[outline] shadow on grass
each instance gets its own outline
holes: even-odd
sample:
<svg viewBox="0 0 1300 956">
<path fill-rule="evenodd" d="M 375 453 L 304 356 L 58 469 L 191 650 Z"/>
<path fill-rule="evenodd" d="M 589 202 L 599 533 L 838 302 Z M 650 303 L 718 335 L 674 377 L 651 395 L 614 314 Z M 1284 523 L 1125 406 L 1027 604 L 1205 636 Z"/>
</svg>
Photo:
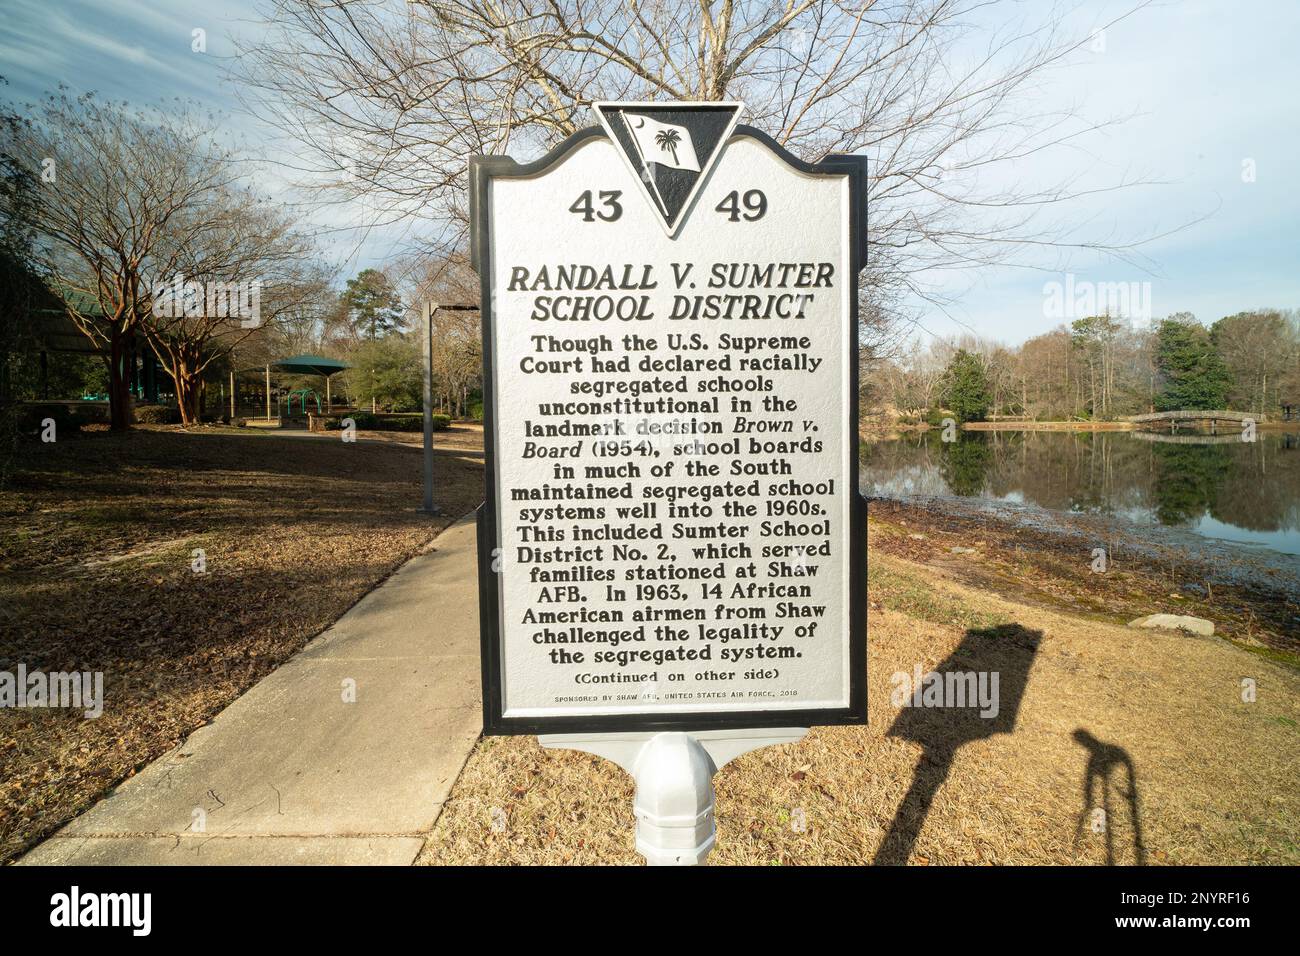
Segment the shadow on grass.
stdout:
<svg viewBox="0 0 1300 956">
<path fill-rule="evenodd" d="M 322 627 L 413 553 L 426 538 L 473 509 L 482 499 L 482 467 L 450 460 L 435 475 L 435 497 L 447 517 L 433 519 L 416 511 L 421 502 L 421 456 L 408 449 L 288 439 L 138 431 L 122 436 L 93 434 L 43 447 L 25 447 L 22 471 L 0 497 L 0 568 L 5 572 L 0 613 L 0 659 L 12 652 L 32 666 L 82 662 L 110 673 L 172 663 L 191 655 L 223 661 L 230 652 L 277 658 L 283 648 L 300 646 L 299 630 Z M 196 576 L 190 567 L 196 547 L 205 551 L 206 573 Z"/>
<path fill-rule="evenodd" d="M 38 497 L 41 508 L 58 508 L 61 520 L 90 531 L 120 522 L 130 537 L 148 537 L 165 529 L 205 535 L 232 529 L 254 536 L 260 528 L 287 523 L 364 527 L 416 519 L 422 495 L 422 456 L 412 448 L 384 443 L 347 443 L 337 440 L 172 432 L 134 431 L 124 436 L 98 433 L 48 445 L 24 443 L 19 463 L 6 488 L 17 499 Z M 435 498 L 451 518 L 470 512 L 483 498 L 482 466 L 457 449 L 435 449 Z"/>
<path fill-rule="evenodd" d="M 105 714 L 92 722 L 75 715 L 0 709 L 0 862 L 57 828 L 143 764 L 169 750 L 326 628 L 458 516 L 468 513 L 483 499 L 483 467 L 448 449 L 435 467 L 435 498 L 448 517 L 421 516 L 422 456 L 408 447 L 270 437 L 141 430 L 123 436 L 95 433 L 21 445 L 13 479 L 0 493 L 0 670 L 101 671 Z M 407 588 L 394 599 L 429 602 L 425 616 L 434 629 L 440 596 Z M 195 574 L 194 549 L 204 550 L 205 571 Z"/>
<path fill-rule="evenodd" d="M 1083 784 L 1082 808 L 1078 817 L 1075 836 L 1076 842 L 1083 833 L 1085 822 L 1089 823 L 1092 831 L 1104 834 L 1107 865 L 1116 865 L 1115 838 L 1118 821 L 1113 813 L 1111 794 L 1113 773 L 1118 770 L 1127 788 L 1119 791 L 1126 804 L 1133 843 L 1134 857 L 1137 865 L 1146 865 L 1146 852 L 1142 835 L 1138 789 L 1135 765 L 1130 755 L 1122 747 L 1102 741 L 1083 728 L 1077 728 L 1072 735 L 1073 739 L 1087 749 L 1088 755 Z M 1101 799 L 1097 801 L 1097 792 L 1100 787 Z"/>
<path fill-rule="evenodd" d="M 965 694 L 960 705 L 947 693 L 942 706 L 911 703 L 903 708 L 887 734 L 920 744 L 922 751 L 910 789 L 904 797 L 872 863 L 876 865 L 901 865 L 907 863 L 934 799 L 949 774 L 958 749 L 967 743 L 1013 732 L 1042 633 L 1013 624 L 969 629 L 951 655 L 932 672 L 937 676 L 925 680 L 935 687 L 940 679 L 945 687 L 971 688 L 971 675 L 985 675 L 985 686 L 992 691 L 992 675 L 997 674 L 997 692 L 991 696 L 996 708 L 982 706 L 975 692 Z"/>
<path fill-rule="evenodd" d="M 255 465 L 251 470 L 290 477 L 327 478 L 350 471 L 371 459 L 409 466 L 413 451 L 421 451 L 421 445 L 381 440 L 343 441 L 341 437 L 293 437 L 273 432 L 262 433 L 249 429 L 247 434 L 218 434 L 195 432 L 134 430 L 122 435 L 105 432 L 86 434 L 50 444 L 23 440 L 13 477 L 20 485 L 32 474 L 48 474 L 98 468 L 109 474 L 138 467 L 173 468 L 200 472 L 225 470 Z M 483 452 L 455 447 L 435 447 L 436 458 L 475 457 Z M 416 479 L 419 474 L 417 457 Z"/>
</svg>

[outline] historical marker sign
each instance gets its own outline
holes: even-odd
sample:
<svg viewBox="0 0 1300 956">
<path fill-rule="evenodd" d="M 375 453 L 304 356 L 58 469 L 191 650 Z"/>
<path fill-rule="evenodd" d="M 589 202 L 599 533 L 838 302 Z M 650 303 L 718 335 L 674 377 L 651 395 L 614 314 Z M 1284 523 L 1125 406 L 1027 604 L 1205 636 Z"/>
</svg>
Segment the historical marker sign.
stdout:
<svg viewBox="0 0 1300 956">
<path fill-rule="evenodd" d="M 479 526 L 485 729 L 491 734 L 796 726 L 865 722 L 865 508 L 857 490 L 857 273 L 862 263 L 864 170 L 860 157 L 833 156 L 813 165 L 800 162 L 759 131 L 736 124 L 741 104 L 597 104 L 600 126 L 577 133 L 535 164 L 484 156 L 472 160 L 473 254 L 482 282 L 487 490 Z"/>
</svg>

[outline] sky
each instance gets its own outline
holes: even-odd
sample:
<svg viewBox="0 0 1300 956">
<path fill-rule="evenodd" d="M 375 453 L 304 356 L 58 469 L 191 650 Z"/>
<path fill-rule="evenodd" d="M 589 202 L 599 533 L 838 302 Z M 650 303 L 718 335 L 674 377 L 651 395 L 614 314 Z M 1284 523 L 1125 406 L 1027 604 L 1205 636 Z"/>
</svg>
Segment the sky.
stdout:
<svg viewBox="0 0 1300 956">
<path fill-rule="evenodd" d="M 1262 0 L 1178 0 L 1149 7 L 1105 32 L 1102 52 L 1085 51 L 1040 91 L 1046 106 L 1075 106 L 1090 119 L 1126 118 L 1118 126 L 1093 139 L 1080 155 L 1041 157 L 1016 173 L 1047 184 L 1084 170 L 1086 187 L 1136 178 L 1154 183 L 1104 195 L 1087 206 L 1088 234 L 1120 241 L 1159 236 L 1139 247 L 1139 263 L 1130 264 L 1106 255 L 1079 253 L 1062 262 L 1027 263 L 1044 269 L 1001 267 L 945 278 L 944 294 L 956 300 L 949 306 L 926 310 L 920 322 L 936 334 L 949 335 L 967 331 L 1013 343 L 1051 328 L 1062 320 L 1046 312 L 1045 283 L 1065 284 L 1066 270 L 1079 283 L 1149 283 L 1150 312 L 1156 318 L 1185 310 L 1207 323 L 1236 312 L 1263 307 L 1300 308 L 1300 92 L 1300 72 L 1293 51 L 1300 34 L 1300 2 Z M 1073 19 L 1076 24 L 1104 23 L 1125 4 L 1082 3 Z"/>
<path fill-rule="evenodd" d="M 1073 110 L 1093 121 L 1124 117 L 1124 122 L 1090 138 L 1083 147 L 1021 161 L 1006 174 L 1030 186 L 1071 180 L 1090 188 L 1136 179 L 1149 183 L 1072 204 L 1068 214 L 1079 238 L 1103 238 L 1116 244 L 1144 238 L 1136 262 L 1094 252 L 1030 251 L 1008 263 L 923 276 L 938 301 L 911 302 L 919 334 L 949 336 L 968 332 L 1014 345 L 1076 316 L 1053 310 L 1052 282 L 1081 294 L 1093 284 L 1131 283 L 1133 311 L 1158 317 L 1186 310 L 1207 323 L 1234 312 L 1261 307 L 1300 308 L 1300 72 L 1294 50 L 1300 35 L 1300 3 L 1295 0 L 1170 0 L 1154 4 L 1117 24 L 1030 91 L 1034 110 Z M 146 107 L 174 97 L 196 100 L 227 116 L 222 128 L 254 154 L 272 137 L 241 109 L 225 69 L 241 42 L 259 31 L 254 0 L 5 0 L 0 25 L 0 73 L 9 83 L 1 95 L 28 102 L 61 84 Z M 363 210 L 337 207 L 311 212 L 329 252 L 348 274 L 402 254 L 420 225 L 361 231 L 351 228 L 366 218 Z M 1129 5 L 1111 0 L 1076 0 L 1069 8 L 1065 26 L 1086 35 Z M 258 186 L 284 202 L 298 198 L 290 182 L 272 171 L 259 173 Z M 1014 6 L 1033 16 L 1046 0 L 1023 0 Z M 194 30 L 205 31 L 198 51 Z"/>
</svg>

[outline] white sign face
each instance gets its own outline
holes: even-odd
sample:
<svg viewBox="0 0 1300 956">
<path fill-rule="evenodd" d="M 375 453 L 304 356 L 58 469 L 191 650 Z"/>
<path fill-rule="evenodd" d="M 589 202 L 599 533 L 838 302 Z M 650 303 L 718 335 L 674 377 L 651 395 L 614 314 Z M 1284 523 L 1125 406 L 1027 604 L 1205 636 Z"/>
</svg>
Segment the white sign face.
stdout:
<svg viewBox="0 0 1300 956">
<path fill-rule="evenodd" d="M 693 129 L 688 108 L 628 107 L 615 119 L 636 136 L 588 135 L 561 148 L 541 172 L 482 170 L 478 258 L 484 284 L 489 416 L 490 520 L 497 556 L 484 592 L 496 618 L 485 629 L 487 725 L 492 732 L 648 726 L 754 725 L 759 713 L 787 723 L 843 723 L 865 719 L 863 625 L 854 626 L 865 585 L 857 487 L 854 179 L 851 166 L 797 168 L 755 134 L 731 132 L 735 111 Z"/>
</svg>

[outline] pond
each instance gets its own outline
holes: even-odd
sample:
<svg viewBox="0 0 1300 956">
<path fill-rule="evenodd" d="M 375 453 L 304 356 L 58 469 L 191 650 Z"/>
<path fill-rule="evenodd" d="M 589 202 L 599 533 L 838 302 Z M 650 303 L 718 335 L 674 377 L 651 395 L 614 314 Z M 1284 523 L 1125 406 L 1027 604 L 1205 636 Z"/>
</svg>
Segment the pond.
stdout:
<svg viewBox="0 0 1300 956">
<path fill-rule="evenodd" d="M 937 496 L 981 499 L 1054 512 L 1116 516 L 1140 524 L 1169 526 L 1230 545 L 1265 549 L 1300 556 L 1300 432 L 1260 431 L 1250 444 L 1233 435 L 1183 434 L 1172 436 L 1133 432 L 960 431 L 955 442 L 943 442 L 938 429 L 864 444 L 861 481 L 864 494 L 902 499 Z"/>
</svg>

